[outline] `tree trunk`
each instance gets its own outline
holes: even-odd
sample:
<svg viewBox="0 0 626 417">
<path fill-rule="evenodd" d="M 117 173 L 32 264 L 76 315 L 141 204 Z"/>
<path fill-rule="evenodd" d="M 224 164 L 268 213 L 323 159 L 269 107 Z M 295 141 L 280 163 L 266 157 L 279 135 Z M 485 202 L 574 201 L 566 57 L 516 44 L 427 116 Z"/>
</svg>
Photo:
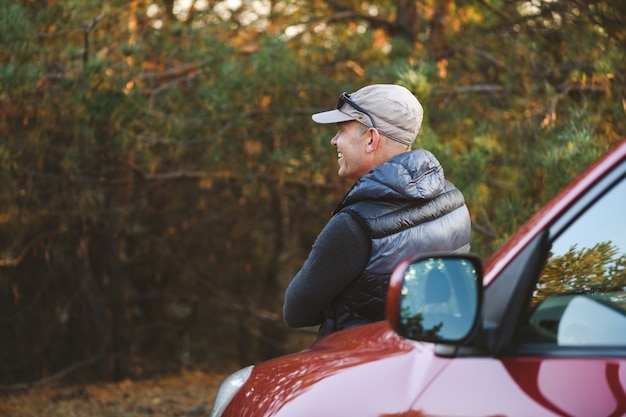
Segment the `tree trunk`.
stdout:
<svg viewBox="0 0 626 417">
<path fill-rule="evenodd" d="M 397 10 L 395 26 L 398 34 L 406 39 L 412 44 L 414 44 L 416 40 L 419 27 L 417 9 L 417 1 L 413 0 L 397 0 L 396 7 Z"/>
<path fill-rule="evenodd" d="M 96 360 L 93 369 L 95 374 L 98 379 L 106 378 L 110 377 L 108 368 L 104 353 L 108 348 L 110 338 L 108 337 L 107 322 L 104 301 L 104 294 L 102 286 L 97 281 L 91 264 L 90 243 L 90 238 L 86 233 L 81 239 L 77 253 L 79 258 L 83 258 L 84 271 L 83 272 L 84 288 L 86 292 L 89 307 L 91 308 L 91 321 L 93 325 L 93 336 L 96 342 L 92 345 L 99 346 Z"/>
<path fill-rule="evenodd" d="M 430 34 L 430 39 L 427 45 L 429 52 L 429 57 L 435 60 L 437 60 L 444 56 L 447 49 L 446 31 L 447 21 L 450 9 L 451 0 L 438 0 L 435 6 L 433 16 L 430 25 L 431 29 Z"/>
<path fill-rule="evenodd" d="M 119 381 L 128 378 L 132 372 L 130 348 L 131 340 L 131 332 L 130 323 L 127 316 L 127 301 L 125 292 L 128 276 L 127 278 L 126 268 L 121 264 L 120 255 L 123 245 L 119 240 L 123 238 L 119 235 L 109 236 L 109 268 L 108 273 L 110 296 L 111 300 L 110 305 L 112 320 L 112 361 L 114 378 Z"/>
<path fill-rule="evenodd" d="M 127 225 L 127 213 L 125 209 L 128 205 L 133 192 L 134 185 L 132 172 L 123 175 L 126 186 L 110 192 L 108 198 L 109 211 L 114 213 L 107 228 L 104 232 L 108 262 L 103 272 L 105 280 L 109 281 L 109 306 L 112 323 L 111 332 L 113 374 L 116 380 L 121 380 L 132 376 L 131 346 L 132 338 L 132 332 L 129 314 L 128 298 L 129 280 L 126 258 L 126 241 L 125 232 Z M 130 151 L 127 158 L 130 166 L 135 166 L 134 151 Z"/>
</svg>

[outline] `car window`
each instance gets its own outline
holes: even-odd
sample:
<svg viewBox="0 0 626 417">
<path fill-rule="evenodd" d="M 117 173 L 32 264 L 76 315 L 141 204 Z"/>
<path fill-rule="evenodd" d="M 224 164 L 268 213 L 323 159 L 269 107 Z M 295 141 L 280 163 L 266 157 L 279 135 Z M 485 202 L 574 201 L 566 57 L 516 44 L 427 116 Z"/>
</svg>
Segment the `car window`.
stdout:
<svg viewBox="0 0 626 417">
<path fill-rule="evenodd" d="M 626 181 L 623 177 L 617 184 L 607 191 L 561 232 L 553 242 L 550 254 L 531 298 L 527 316 L 518 333 L 520 343 L 547 343 L 558 346 L 626 346 Z"/>
</svg>

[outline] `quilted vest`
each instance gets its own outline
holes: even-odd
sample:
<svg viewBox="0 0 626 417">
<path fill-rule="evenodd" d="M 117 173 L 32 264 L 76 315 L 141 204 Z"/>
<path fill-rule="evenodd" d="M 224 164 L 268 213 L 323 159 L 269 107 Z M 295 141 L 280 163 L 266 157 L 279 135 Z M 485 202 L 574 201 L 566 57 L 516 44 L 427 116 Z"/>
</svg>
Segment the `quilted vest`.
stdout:
<svg viewBox="0 0 626 417">
<path fill-rule="evenodd" d="M 438 161 L 434 160 L 441 171 L 441 182 L 432 189 L 437 191 L 435 195 L 426 194 L 423 198 L 408 198 L 404 195 L 394 195 L 387 193 L 383 199 L 378 192 L 382 191 L 379 181 L 367 188 L 367 183 L 378 175 L 366 174 L 344 198 L 335 211 L 349 214 L 363 227 L 371 242 L 371 254 L 370 259 L 361 275 L 352 281 L 333 301 L 326 318 L 320 327 L 319 333 L 320 337 L 335 331 L 384 319 L 384 308 L 390 276 L 394 268 L 401 260 L 420 253 L 444 251 L 449 252 L 469 252 L 471 224 L 468 210 L 461 192 L 452 184 L 443 178 L 443 174 Z M 354 195 L 354 188 L 364 190 L 369 188 L 371 192 L 360 192 L 361 198 Z M 427 180 L 423 175 L 417 175 L 422 180 Z M 429 170 L 420 170 L 428 176 Z M 428 187 L 434 184 L 431 177 Z M 425 167 L 434 164 L 430 161 Z M 395 168 L 393 177 L 398 173 Z M 431 153 L 425 155 L 433 158 Z"/>
</svg>

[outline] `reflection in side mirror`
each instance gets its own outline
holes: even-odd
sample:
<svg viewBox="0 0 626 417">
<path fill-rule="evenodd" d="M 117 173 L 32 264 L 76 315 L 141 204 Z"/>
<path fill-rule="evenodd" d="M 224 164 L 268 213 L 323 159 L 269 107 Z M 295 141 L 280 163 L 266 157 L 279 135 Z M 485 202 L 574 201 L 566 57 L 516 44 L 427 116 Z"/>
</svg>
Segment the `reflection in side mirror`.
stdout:
<svg viewBox="0 0 626 417">
<path fill-rule="evenodd" d="M 471 334 L 477 320 L 481 290 L 481 265 L 478 259 L 470 255 L 439 256 L 434 257 L 420 258 L 408 264 L 398 266 L 403 275 L 395 277 L 396 283 L 390 284 L 390 302 L 396 304 L 389 309 L 388 314 L 396 314 L 389 319 L 395 330 L 402 336 L 415 340 L 448 343 L 461 342 Z"/>
</svg>

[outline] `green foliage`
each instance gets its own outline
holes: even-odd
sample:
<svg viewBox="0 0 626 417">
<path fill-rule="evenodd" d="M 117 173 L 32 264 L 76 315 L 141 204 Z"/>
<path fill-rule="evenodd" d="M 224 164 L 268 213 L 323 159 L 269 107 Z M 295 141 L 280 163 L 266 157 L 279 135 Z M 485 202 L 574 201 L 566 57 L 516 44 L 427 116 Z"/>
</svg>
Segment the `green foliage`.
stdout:
<svg viewBox="0 0 626 417">
<path fill-rule="evenodd" d="M 538 303 L 550 295 L 576 292 L 599 293 L 608 293 L 622 290 L 626 284 L 626 256 L 617 256 L 621 251 L 610 242 L 598 244 L 591 248 L 578 249 L 575 245 L 562 256 L 550 258 L 540 280 L 540 284 L 533 302 Z"/>
<path fill-rule="evenodd" d="M 8 0 L 2 0 L 0 3 L 0 13 L 1 17 L 0 26 L 0 36 L 3 40 L 2 58 L 2 62 L 8 62 L 13 61 L 14 64 L 23 64 L 33 52 L 35 48 L 34 39 L 35 31 L 31 23 L 25 15 L 24 10 L 20 5 Z"/>
</svg>

